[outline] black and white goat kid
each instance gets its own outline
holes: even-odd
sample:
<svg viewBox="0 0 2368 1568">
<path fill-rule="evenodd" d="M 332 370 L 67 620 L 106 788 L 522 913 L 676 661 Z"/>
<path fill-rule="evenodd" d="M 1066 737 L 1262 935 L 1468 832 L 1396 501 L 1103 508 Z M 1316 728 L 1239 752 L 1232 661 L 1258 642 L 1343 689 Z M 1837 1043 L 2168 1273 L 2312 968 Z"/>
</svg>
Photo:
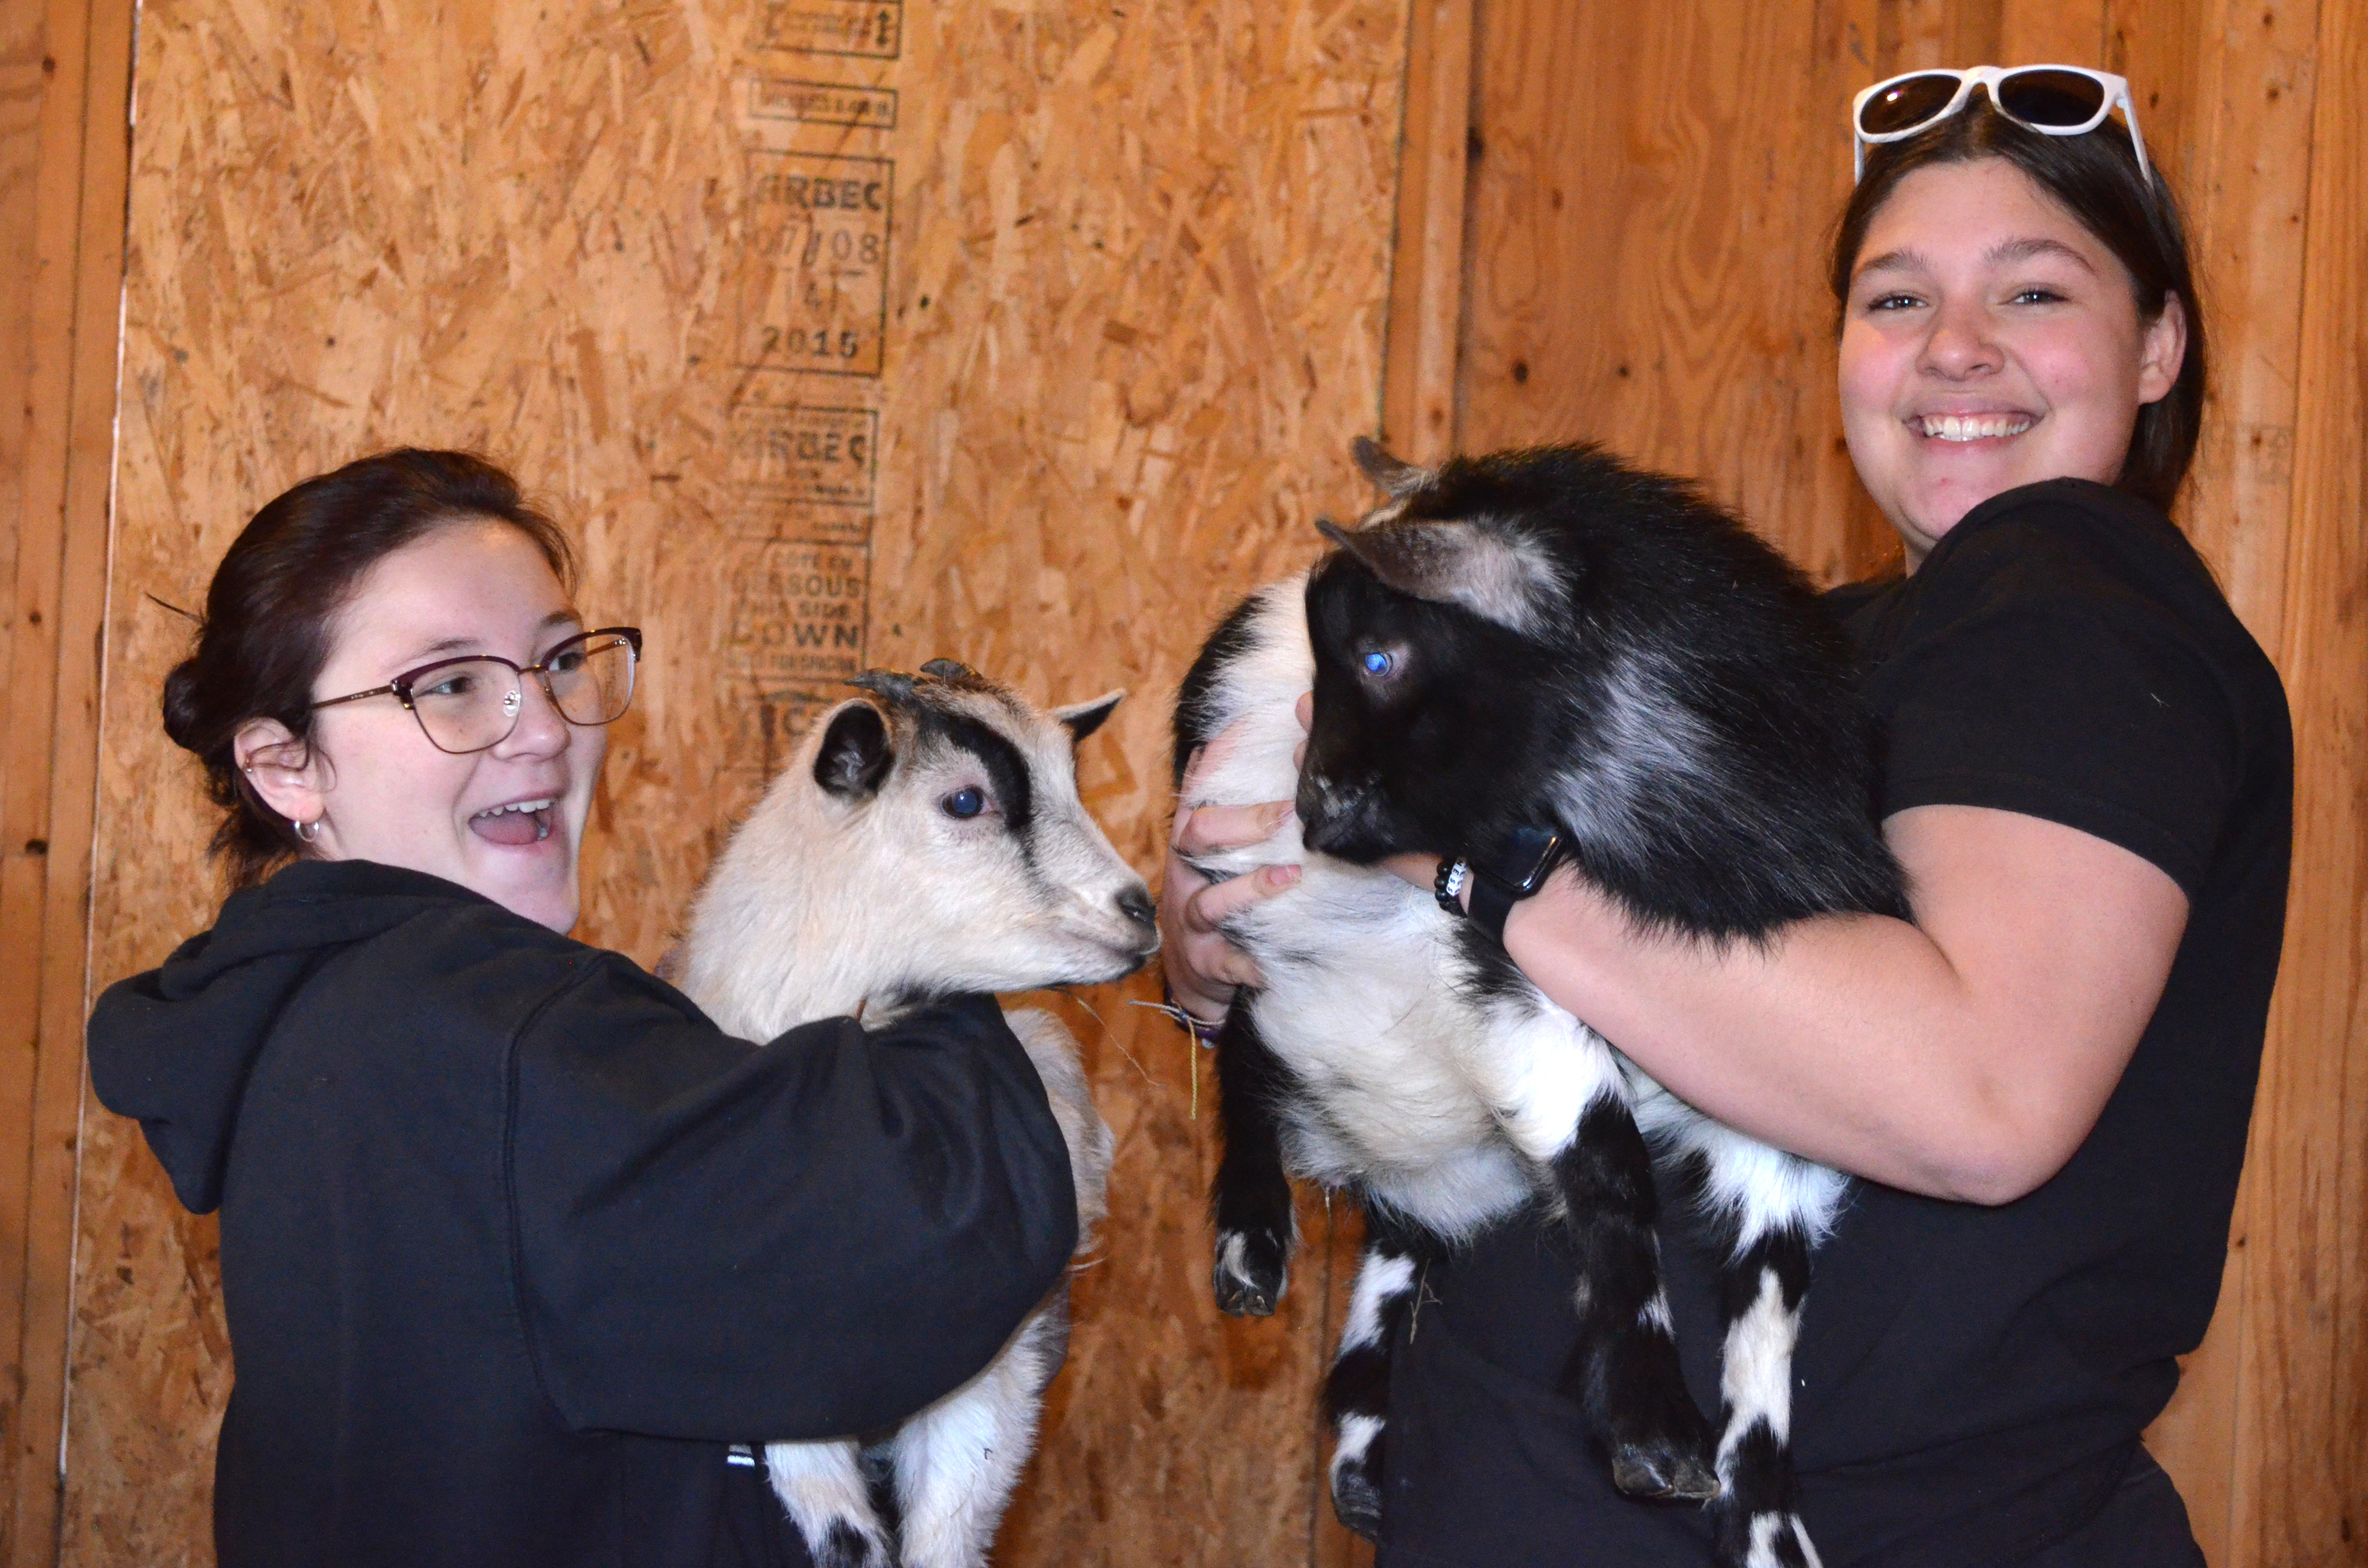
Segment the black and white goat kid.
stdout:
<svg viewBox="0 0 2368 1568">
<path fill-rule="evenodd" d="M 1713 1504 L 1720 1562 L 1740 1568 L 1817 1562 L 1796 1514 L 1789 1449 L 1791 1363 L 1811 1257 L 1843 1198 L 1845 1177 L 1715 1123 L 1662 1089 L 1523 977 L 1495 941 L 1374 863 L 1399 851 L 1481 857 L 1521 829 L 1559 832 L 1567 860 L 1645 926 L 1716 941 L 1762 938 L 1791 919 L 1827 911 L 1907 912 L 1902 879 L 1870 815 L 1869 754 L 1841 638 L 1796 570 L 1687 486 L 1580 447 L 1512 453 L 1417 470 L 1360 440 L 1357 457 L 1388 498 L 1310 573 L 1253 595 L 1212 635 L 1185 682 L 1177 716 L 1177 767 L 1231 726 L 1234 741 L 1205 759 L 1179 809 L 1295 798 L 1296 813 L 1270 841 L 1202 860 L 1212 877 L 1302 862 L 1297 886 L 1233 916 L 1226 932 L 1258 961 L 1266 985 L 1236 996 L 1217 1045 L 1224 1149 L 1213 1192 L 1218 1302 L 1233 1313 L 1272 1312 L 1293 1241 L 1289 1174 L 1355 1192 L 1368 1214 L 1369 1245 L 1326 1395 L 1337 1434 L 1331 1492 L 1343 1521 L 1371 1536 L 1379 1528 L 1388 1346 L 1413 1296 L 1422 1261 L 1534 1201 L 1545 1204 L 1578 1257 L 1577 1339 L 1562 1387 L 1588 1413 L 1624 1494 Z M 1725 1411 L 1714 1441 L 1681 1381 L 1656 1235 L 1655 1157 L 1690 1190 L 1722 1251 Z M 1303 737 L 1292 710 L 1313 685 L 1314 729 Z"/>
<path fill-rule="evenodd" d="M 934 995 L 1112 981 L 1134 971 L 1158 945 L 1150 894 L 1079 802 L 1072 751 L 1114 708 L 1121 693 L 1047 714 L 960 664 L 937 659 L 916 676 L 875 670 L 851 683 L 870 691 L 826 714 L 733 838 L 700 894 L 680 959 L 684 990 L 727 1031 L 762 1040 L 813 1018 L 853 1014 L 874 1025 Z M 1042 1395 L 1065 1354 L 1069 1297 L 1060 1283 L 984 1371 L 884 1437 L 768 1445 L 764 1455 L 772 1483 L 821 1568 L 973 1568 L 982 1562 L 1033 1441 Z M 1042 1076 L 1071 1156 L 1082 1246 L 1102 1216 L 1112 1138 L 1091 1101 L 1071 1035 L 1046 1011 L 1021 1008 L 1007 1015 Z"/>
</svg>

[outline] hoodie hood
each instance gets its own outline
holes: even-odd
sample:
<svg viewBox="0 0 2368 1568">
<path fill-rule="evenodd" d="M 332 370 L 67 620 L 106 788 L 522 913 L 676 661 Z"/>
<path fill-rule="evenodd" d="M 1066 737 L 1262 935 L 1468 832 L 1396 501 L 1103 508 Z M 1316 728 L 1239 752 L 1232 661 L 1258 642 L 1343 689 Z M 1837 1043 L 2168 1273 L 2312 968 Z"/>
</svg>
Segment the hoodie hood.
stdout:
<svg viewBox="0 0 2368 1568">
<path fill-rule="evenodd" d="M 138 1119 L 181 1201 L 193 1212 L 205 1213 L 219 1206 L 226 1163 L 248 1074 L 288 1004 L 324 962 L 345 949 L 385 933 L 423 914 L 461 903 L 490 903 L 479 894 L 428 874 L 363 861 L 301 861 L 225 902 L 215 927 L 187 941 L 158 969 L 120 982 L 101 995 L 85 1035 L 93 1088 L 108 1110 Z"/>
</svg>

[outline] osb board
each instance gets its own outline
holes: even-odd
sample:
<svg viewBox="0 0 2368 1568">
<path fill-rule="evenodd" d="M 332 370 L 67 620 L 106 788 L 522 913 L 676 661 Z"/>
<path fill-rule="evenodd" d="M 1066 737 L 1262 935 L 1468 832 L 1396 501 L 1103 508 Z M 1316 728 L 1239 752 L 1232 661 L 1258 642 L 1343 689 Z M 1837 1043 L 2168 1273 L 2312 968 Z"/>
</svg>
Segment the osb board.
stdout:
<svg viewBox="0 0 2368 1568">
<path fill-rule="evenodd" d="M 1155 871 L 1163 826 L 1165 701 L 1191 648 L 1231 594 L 1313 555 L 1312 517 L 1360 500 L 1342 451 L 1376 420 L 1406 17 L 1398 1 L 803 5 L 151 0 L 140 33 L 119 516 L 100 799 L 94 981 L 146 967 L 211 915 L 193 767 L 157 732 L 154 694 L 187 631 L 142 595 L 188 605 L 251 510 L 297 478 L 393 442 L 479 445 L 509 462 L 575 525 L 587 549 L 586 610 L 647 629 L 651 670 L 634 712 L 616 727 L 587 855 L 587 937 L 649 960 L 663 948 L 724 824 L 839 674 L 954 653 L 1047 698 L 1128 686 L 1138 695 L 1084 754 L 1084 787 L 1124 852 Z M 1144 981 L 1072 1007 L 1121 1148 L 1104 1260 L 1080 1276 L 1080 1326 L 1035 1475 L 1006 1533 L 1007 1562 L 1337 1562 L 1346 1550 L 1316 1500 L 1313 1391 L 1328 1297 L 1319 1255 L 1278 1319 L 1240 1325 L 1212 1312 L 1201 1198 L 1212 1159 L 1205 1084 L 1196 1119 L 1183 1039 L 1141 1008 Z M 230 1379 L 210 1221 L 179 1214 L 134 1130 L 92 1107 L 85 1135 L 64 1560 L 77 1564 L 204 1562 L 211 1443 Z"/>
<path fill-rule="evenodd" d="M 2220 1312 L 2176 1400 L 2148 1437 L 2186 1494 L 2199 1539 L 2214 1565 L 2368 1562 L 2368 1261 L 2366 1257 L 2368 1052 L 2360 998 L 2362 814 L 2368 782 L 2358 704 L 2368 665 L 2356 602 L 2363 551 L 2360 445 L 2362 122 L 2354 101 L 2320 85 L 2362 80 L 2360 0 L 2252 4 L 2137 0 L 2065 6 L 2025 0 L 1814 0 L 1627 9 L 1491 0 L 1480 6 L 1459 418 L 1467 448 L 1580 436 L 1698 476 L 1823 579 L 1839 580 L 1896 554 L 1887 528 L 1860 494 L 1839 438 L 1824 253 L 1849 185 L 1848 99 L 1861 85 L 1916 66 L 2058 59 L 2099 63 L 2132 77 L 2150 153 L 2181 189 L 2213 336 L 2214 395 L 2193 481 L 2179 512 L 2248 626 L 2282 665 L 2298 723 L 2298 839 L 2289 936 Z M 1621 83 L 1618 93 L 1572 94 L 1577 76 Z"/>
</svg>

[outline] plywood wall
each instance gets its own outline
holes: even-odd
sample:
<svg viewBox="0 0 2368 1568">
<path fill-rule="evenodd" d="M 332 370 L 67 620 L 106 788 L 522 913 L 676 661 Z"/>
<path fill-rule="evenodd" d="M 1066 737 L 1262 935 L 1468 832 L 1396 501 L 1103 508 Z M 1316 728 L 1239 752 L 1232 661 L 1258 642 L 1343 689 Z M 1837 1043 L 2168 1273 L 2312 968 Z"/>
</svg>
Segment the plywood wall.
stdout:
<svg viewBox="0 0 2368 1568">
<path fill-rule="evenodd" d="M 1857 489 L 1839 435 L 1824 249 L 1850 183 L 1846 105 L 1858 86 L 1917 66 L 2052 60 L 2100 64 L 2132 78 L 2150 153 L 2183 193 L 2214 338 L 2215 395 L 2182 520 L 2285 678 L 2296 722 L 2298 828 L 2289 936 L 2220 1312 L 2178 1398 L 2149 1438 L 2179 1480 L 2214 1568 L 2368 1562 L 2368 1013 L 2362 1007 L 2362 904 L 2368 890 L 2368 753 L 2363 753 L 2368 551 L 2360 367 L 2368 361 L 2368 136 L 2356 89 L 2368 79 L 2368 10 L 2356 0 L 1809 0 L 1635 7 L 1478 0 L 1463 315 L 1454 374 L 1456 437 L 1469 449 L 1586 435 L 1654 464 L 1698 474 L 1817 574 L 1837 581 L 1896 557 L 1892 534 Z"/>
<path fill-rule="evenodd" d="M 256 506 L 305 474 L 395 441 L 483 446 L 547 495 L 588 545 L 587 612 L 647 629 L 650 671 L 634 712 L 616 727 L 588 853 L 587 937 L 650 960 L 664 948 L 717 838 L 811 710 L 862 667 L 952 653 L 1047 698 L 1137 693 L 1084 756 L 1084 787 L 1125 854 L 1152 872 L 1162 843 L 1165 705 L 1190 651 L 1232 592 L 1313 556 L 1313 515 L 1356 502 L 1345 444 L 1376 422 L 1406 18 L 1402 0 L 903 2 L 151 0 L 140 26 L 118 517 L 94 930 L 99 983 L 150 964 L 211 915 L 193 769 L 157 733 L 154 694 L 188 629 L 142 596 L 193 604 L 223 547 Z M 1210 1305 L 1202 1203 L 1212 1135 L 1182 1036 L 1141 1008 L 1144 983 L 1069 1003 L 1121 1147 L 1104 1261 L 1079 1277 L 1079 1330 L 1036 1475 L 1005 1537 L 1009 1562 L 1336 1562 L 1343 1543 L 1316 1519 L 1313 1385 L 1328 1304 L 1322 1250 L 1282 1316 L 1235 1324 Z M 92 1108 L 85 1155 L 64 1555 L 71 1563 L 203 1562 L 212 1438 L 229 1381 L 211 1221 L 179 1214 L 133 1129 Z"/>
<path fill-rule="evenodd" d="M 1842 109 L 1856 86 L 1908 65 L 2056 57 L 2121 68 L 2138 84 L 2150 148 L 2186 191 L 2217 336 L 2219 394 L 2184 518 L 2290 683 L 2301 756 L 2295 911 L 2221 1316 L 2154 1442 L 2180 1478 L 2215 1568 L 2368 1562 L 2368 1048 L 2359 1044 L 2368 735 L 2362 279 L 2368 279 L 2364 0 L 1723 0 L 1649 8 L 1521 0 L 148 0 L 140 32 L 108 680 L 90 933 L 96 983 L 146 966 L 211 914 L 192 770 L 155 729 L 154 695 L 187 630 L 142 595 L 188 604 L 243 518 L 295 478 L 393 441 L 476 444 L 510 462 L 581 530 L 591 565 L 586 608 L 649 630 L 651 677 L 615 740 L 588 856 L 588 936 L 648 960 L 663 946 L 723 828 L 840 675 L 951 653 L 1053 698 L 1129 685 L 1138 699 L 1087 752 L 1085 786 L 1123 850 L 1150 870 L 1157 851 L 1164 699 L 1191 645 L 1231 591 L 1308 557 L 1312 515 L 1359 501 L 1341 447 L 1378 418 L 1415 454 L 1582 435 L 1705 479 L 1817 574 L 1837 579 L 1891 552 L 1839 448 L 1821 245 L 1849 180 Z M 1009 1563 L 1346 1563 L 1355 1557 L 1319 1501 L 1312 1389 L 1346 1254 L 1333 1236 L 1279 1319 L 1244 1325 L 1214 1314 L 1205 1283 L 1211 1129 L 1182 1040 L 1136 1006 L 1143 983 L 1070 1003 L 1122 1150 L 1104 1260 L 1079 1277 L 1080 1335 L 1002 1555 Z M 211 1223 L 179 1214 L 133 1131 L 92 1107 L 85 1123 L 63 1559 L 80 1564 L 204 1562 L 211 1437 L 229 1382 Z M 80 958 L 72 907 L 40 937 L 44 967 Z"/>
</svg>

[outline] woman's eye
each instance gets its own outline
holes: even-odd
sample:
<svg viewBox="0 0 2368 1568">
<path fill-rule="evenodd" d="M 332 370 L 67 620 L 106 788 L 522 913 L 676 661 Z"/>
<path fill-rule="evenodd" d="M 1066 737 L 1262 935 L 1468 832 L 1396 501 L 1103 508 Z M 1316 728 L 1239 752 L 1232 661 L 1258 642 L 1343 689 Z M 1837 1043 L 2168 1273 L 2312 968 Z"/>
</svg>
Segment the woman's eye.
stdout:
<svg viewBox="0 0 2368 1568">
<path fill-rule="evenodd" d="M 1868 308 L 1871 312 L 1884 312 L 1913 308 L 1923 301 L 1911 294 L 1896 292 L 1876 297 L 1869 301 Z"/>
<path fill-rule="evenodd" d="M 414 696 L 450 699 L 469 695 L 474 688 L 476 677 L 467 673 L 457 673 L 436 678 L 432 683 L 416 689 Z"/>
<path fill-rule="evenodd" d="M 948 795 L 941 803 L 941 807 L 948 815 L 965 820 L 976 817 L 984 812 L 987 803 L 985 793 L 976 787 L 965 787 Z"/>
<path fill-rule="evenodd" d="M 2050 289 L 2035 286 L 2017 290 L 2011 298 L 2014 303 L 2047 303 L 2063 302 L 2066 297 Z"/>
<path fill-rule="evenodd" d="M 1376 678 L 1386 678 L 1395 673 L 1396 668 L 1395 656 L 1387 651 L 1368 650 L 1360 656 L 1360 665 L 1367 676 Z"/>
<path fill-rule="evenodd" d="M 580 646 L 568 650 L 546 661 L 546 666 L 552 674 L 569 674 L 579 670 L 586 661 L 586 653 Z"/>
</svg>

